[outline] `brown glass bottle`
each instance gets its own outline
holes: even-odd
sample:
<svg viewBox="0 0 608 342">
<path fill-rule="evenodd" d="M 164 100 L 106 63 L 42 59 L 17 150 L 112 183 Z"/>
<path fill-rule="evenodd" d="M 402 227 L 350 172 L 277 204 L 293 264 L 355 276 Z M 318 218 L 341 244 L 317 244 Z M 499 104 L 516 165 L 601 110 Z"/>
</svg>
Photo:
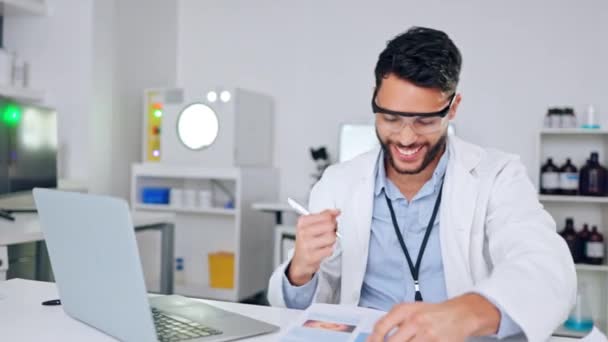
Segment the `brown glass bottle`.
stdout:
<svg viewBox="0 0 608 342">
<path fill-rule="evenodd" d="M 574 220 L 571 218 L 566 218 L 566 225 L 564 229 L 559 233 L 565 240 L 567 244 L 575 263 L 580 263 L 580 254 L 578 254 L 576 246 L 577 236 L 576 232 L 574 228 Z"/>
<path fill-rule="evenodd" d="M 588 263 L 587 251 L 586 249 L 591 233 L 589 229 L 588 224 L 585 223 L 581 231 L 577 233 L 577 247 L 576 249 L 579 254 L 579 259 L 581 263 Z"/>
<path fill-rule="evenodd" d="M 553 162 L 552 158 L 548 158 L 547 162 L 541 168 L 540 189 L 541 194 L 558 194 L 560 189 L 559 188 L 559 169 Z"/>
<path fill-rule="evenodd" d="M 598 231 L 596 226 L 593 226 L 586 248 L 587 262 L 591 264 L 598 265 L 603 264 L 605 251 L 603 234 Z"/>
<path fill-rule="evenodd" d="M 588 163 L 580 170 L 580 179 L 579 194 L 586 196 L 605 196 L 606 194 L 607 170 L 599 164 L 599 154 L 596 152 L 592 152 Z"/>
<path fill-rule="evenodd" d="M 569 157 L 566 162 L 560 169 L 560 194 L 565 195 L 577 195 L 579 188 L 579 176 L 578 169 L 572 163 Z"/>
</svg>

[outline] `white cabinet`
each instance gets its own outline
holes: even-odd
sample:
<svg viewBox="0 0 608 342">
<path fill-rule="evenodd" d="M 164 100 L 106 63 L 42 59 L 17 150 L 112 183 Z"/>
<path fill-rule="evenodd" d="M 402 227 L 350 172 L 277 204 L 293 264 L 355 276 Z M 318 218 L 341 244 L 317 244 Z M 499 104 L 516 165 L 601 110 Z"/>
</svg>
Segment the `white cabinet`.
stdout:
<svg viewBox="0 0 608 342">
<path fill-rule="evenodd" d="M 277 200 L 277 170 L 270 168 L 207 168 L 167 165 L 159 163 L 134 164 L 132 171 L 131 205 L 134 209 L 148 211 L 170 211 L 176 213 L 175 234 L 175 257 L 183 259 L 183 275 L 176 271 L 175 293 L 190 296 L 220 300 L 239 301 L 266 289 L 268 280 L 272 271 L 273 245 L 273 217 L 251 209 L 252 202 Z M 143 203 L 142 192 L 144 188 L 164 188 L 181 189 L 183 193 L 191 189 L 194 193 L 211 192 L 211 206 L 201 204 L 195 199 L 193 203 L 188 203 L 182 199 L 181 203 L 153 204 Z M 229 252 L 234 254 L 234 288 L 230 289 L 211 288 L 209 278 L 208 255 L 216 252 Z M 225 207 L 229 201 L 232 205 Z"/>
<path fill-rule="evenodd" d="M 569 157 L 579 170 L 585 163 L 591 152 L 598 152 L 600 157 L 600 163 L 605 166 L 608 161 L 608 131 L 604 130 L 578 129 L 543 129 L 539 135 L 538 150 L 538 162 L 536 172 L 540 177 L 540 168 L 546 161 L 548 157 L 552 157 L 556 165 L 561 166 Z M 565 196 L 561 195 L 539 195 L 540 201 L 554 218 L 557 224 L 557 228 L 560 232 L 564 227 L 566 217 L 574 218 L 577 230 L 581 228 L 583 223 L 597 226 L 599 231 L 605 236 L 608 232 L 608 197 Z M 583 282 L 587 284 L 588 296 L 595 322 L 604 332 L 608 326 L 608 265 L 594 265 L 580 264 L 576 266 L 579 285 Z M 538 182 L 540 189 L 540 178 Z"/>
<path fill-rule="evenodd" d="M 14 17 L 45 16 L 47 12 L 46 0 L 0 0 L 0 6 L 2 15 L 9 18 Z M 28 88 L 18 87 L 10 85 L 0 85 L 0 96 L 26 102 L 42 102 L 44 98 L 44 93 L 39 90 Z"/>
</svg>

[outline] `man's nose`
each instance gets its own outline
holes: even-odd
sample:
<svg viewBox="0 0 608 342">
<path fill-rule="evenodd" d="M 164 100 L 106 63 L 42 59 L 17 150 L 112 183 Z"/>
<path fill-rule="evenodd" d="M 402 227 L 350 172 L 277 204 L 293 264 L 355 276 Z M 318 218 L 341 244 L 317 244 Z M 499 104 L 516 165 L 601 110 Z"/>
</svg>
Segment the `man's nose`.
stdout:
<svg viewBox="0 0 608 342">
<path fill-rule="evenodd" d="M 412 128 L 410 122 L 406 122 L 398 134 L 398 141 L 400 145 L 407 146 L 413 144 L 417 139 L 417 135 Z"/>
</svg>

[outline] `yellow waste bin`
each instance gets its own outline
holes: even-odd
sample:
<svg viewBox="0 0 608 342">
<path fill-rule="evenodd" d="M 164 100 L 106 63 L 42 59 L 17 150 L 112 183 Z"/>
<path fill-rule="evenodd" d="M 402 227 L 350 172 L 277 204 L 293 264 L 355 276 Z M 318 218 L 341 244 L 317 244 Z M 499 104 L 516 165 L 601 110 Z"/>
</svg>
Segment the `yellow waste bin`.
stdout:
<svg viewBox="0 0 608 342">
<path fill-rule="evenodd" d="M 209 272 L 209 279 L 210 287 L 215 288 L 230 289 L 234 289 L 234 253 L 222 251 L 208 254 Z"/>
</svg>

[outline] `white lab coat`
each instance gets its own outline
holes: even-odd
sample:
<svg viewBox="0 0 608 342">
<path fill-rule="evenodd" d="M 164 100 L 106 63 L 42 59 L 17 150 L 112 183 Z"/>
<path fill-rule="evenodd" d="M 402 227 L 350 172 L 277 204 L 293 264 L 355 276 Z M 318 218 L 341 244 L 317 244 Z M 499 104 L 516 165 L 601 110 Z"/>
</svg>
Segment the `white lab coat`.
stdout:
<svg viewBox="0 0 608 342">
<path fill-rule="evenodd" d="M 481 293 L 502 307 L 521 328 L 529 341 L 544 341 L 567 317 L 576 297 L 576 275 L 574 265 L 565 242 L 556 232 L 555 222 L 538 201 L 536 191 L 527 176 L 525 168 L 517 156 L 476 146 L 450 135 L 448 142 L 450 157 L 445 178 L 444 191 L 440 214 L 440 239 L 448 298 L 471 292 Z M 379 152 L 378 148 L 352 160 L 328 168 L 311 192 L 309 206 L 311 212 L 319 212 L 327 208 L 339 208 L 338 229 L 342 236 L 332 256 L 322 262 L 314 302 L 358 305 L 367 262 L 374 196 L 375 176 L 374 171 Z M 277 268 L 270 279 L 268 298 L 273 306 L 285 306 L 282 289 L 282 276 L 289 261 Z"/>
</svg>

